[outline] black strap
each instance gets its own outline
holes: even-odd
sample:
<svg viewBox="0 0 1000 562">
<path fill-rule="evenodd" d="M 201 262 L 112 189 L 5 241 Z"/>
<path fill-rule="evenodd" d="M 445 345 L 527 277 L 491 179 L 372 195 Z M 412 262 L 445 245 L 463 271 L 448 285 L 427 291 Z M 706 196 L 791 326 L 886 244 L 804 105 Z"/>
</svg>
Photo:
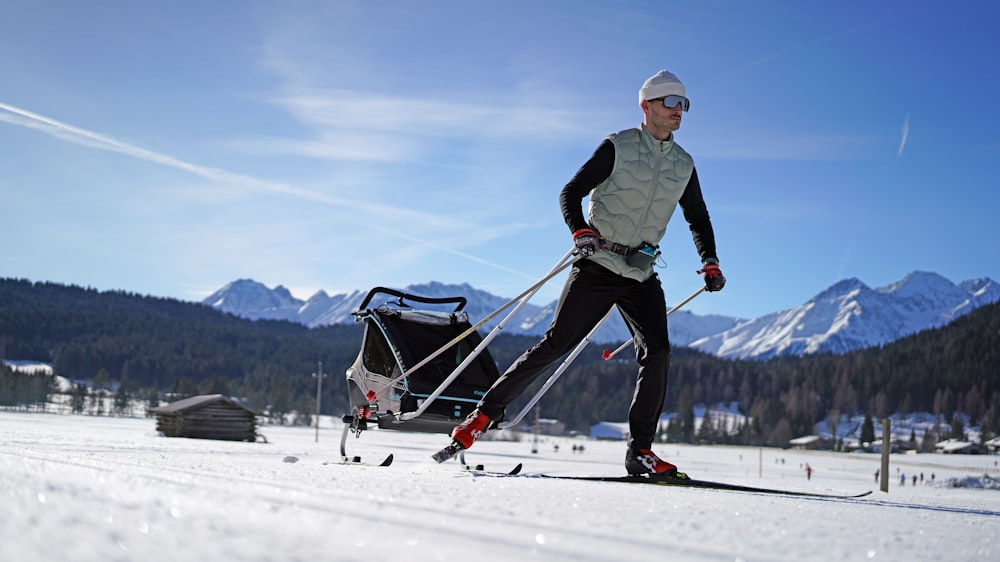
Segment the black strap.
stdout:
<svg viewBox="0 0 1000 562">
<path fill-rule="evenodd" d="M 620 255 L 627 256 L 635 252 L 636 249 L 614 242 L 608 241 L 605 249 L 612 252 Z"/>
</svg>

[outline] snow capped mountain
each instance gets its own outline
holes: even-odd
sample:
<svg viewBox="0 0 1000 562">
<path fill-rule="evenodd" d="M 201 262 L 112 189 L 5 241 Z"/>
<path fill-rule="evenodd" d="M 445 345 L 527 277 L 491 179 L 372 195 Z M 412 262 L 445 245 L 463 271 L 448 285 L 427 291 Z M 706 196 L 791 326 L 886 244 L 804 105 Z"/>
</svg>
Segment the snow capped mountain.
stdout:
<svg viewBox="0 0 1000 562">
<path fill-rule="evenodd" d="M 935 273 L 917 271 L 888 286 L 874 290 L 855 278 L 839 281 L 797 308 L 773 313 L 749 320 L 718 315 L 698 315 L 685 310 L 678 311 L 669 320 L 671 342 L 676 345 L 688 346 L 725 358 L 754 359 L 825 352 L 840 353 L 889 343 L 906 335 L 944 325 L 976 308 L 1000 300 L 1000 285 L 986 277 L 955 284 Z M 204 300 L 202 304 L 246 318 L 290 320 L 312 327 L 355 322 L 352 316 L 367 294 L 367 290 L 331 295 L 321 290 L 305 301 L 294 298 L 282 285 L 271 289 L 253 280 L 242 279 L 230 283 Z M 429 282 L 398 289 L 403 292 L 433 298 L 464 296 L 467 300 L 466 311 L 474 324 L 506 304 L 509 300 L 464 284 L 457 285 Z M 549 327 L 557 302 L 540 306 L 529 302 L 504 326 L 504 333 L 539 336 Z M 593 339 L 600 343 L 627 341 L 631 336 L 620 316 L 615 314 Z M 484 330 L 492 329 L 513 309 L 512 305 L 485 324 Z M 367 306 L 373 307 L 396 299 L 382 294 Z"/>
<path fill-rule="evenodd" d="M 332 296 L 321 290 L 305 301 L 294 298 L 280 285 L 273 290 L 258 282 L 246 278 L 228 284 L 202 301 L 206 305 L 243 318 L 285 320 L 301 323 L 310 327 L 338 324 L 349 324 L 355 321 L 351 313 L 356 311 L 368 293 L 362 290 Z M 406 293 L 430 298 L 465 297 L 468 302 L 463 309 L 474 323 L 483 320 L 510 300 L 475 288 L 467 284 L 444 284 L 437 281 L 396 289 Z M 678 311 L 669 321 L 671 341 L 678 345 L 687 345 L 692 341 L 733 328 L 741 319 L 715 315 L 699 316 L 686 311 Z M 527 303 L 504 325 L 504 333 L 540 336 L 549 327 L 557 302 L 553 302 L 543 306 Z M 594 338 L 595 342 L 620 342 L 630 339 L 631 335 L 620 316 L 614 315 L 601 329 Z M 516 303 L 485 323 L 483 330 L 491 330 L 515 308 Z M 367 306 L 372 307 L 396 300 L 388 295 L 379 295 Z M 437 308 L 453 310 L 454 304 Z"/>
<path fill-rule="evenodd" d="M 319 291 L 307 300 L 298 310 L 298 321 L 311 327 L 326 325 L 348 323 L 353 322 L 352 312 L 356 310 L 367 293 L 362 291 L 354 291 L 349 293 L 330 296 L 324 291 Z"/>
<path fill-rule="evenodd" d="M 690 346 L 721 357 L 747 359 L 763 359 L 775 356 L 810 354 L 820 352 L 843 353 L 856 349 L 886 344 L 913 333 L 942 326 L 980 306 L 1000 300 L 1000 288 L 990 279 L 979 279 L 956 285 L 938 274 L 925 272 L 912 272 L 897 283 L 874 290 L 855 278 L 840 281 L 814 297 L 800 307 L 763 316 L 740 324 L 728 330 L 693 342 Z"/>
<path fill-rule="evenodd" d="M 302 302 L 294 298 L 286 288 L 280 285 L 271 290 L 261 283 L 248 279 L 239 279 L 228 284 L 202 301 L 202 303 L 222 311 L 247 318 L 298 321 L 298 311 Z"/>
<path fill-rule="evenodd" d="M 293 297 L 287 289 L 280 285 L 272 289 L 252 279 L 240 279 L 226 285 L 201 302 L 218 310 L 249 319 L 285 320 L 304 324 L 311 327 L 334 324 L 354 322 L 350 313 L 358 308 L 367 292 L 358 291 L 330 296 L 322 289 L 305 301 Z"/>
<path fill-rule="evenodd" d="M 966 281 L 959 284 L 958 287 L 972 296 L 973 303 L 976 307 L 995 302 L 1000 299 L 1000 286 L 988 278 L 980 278 Z"/>
</svg>

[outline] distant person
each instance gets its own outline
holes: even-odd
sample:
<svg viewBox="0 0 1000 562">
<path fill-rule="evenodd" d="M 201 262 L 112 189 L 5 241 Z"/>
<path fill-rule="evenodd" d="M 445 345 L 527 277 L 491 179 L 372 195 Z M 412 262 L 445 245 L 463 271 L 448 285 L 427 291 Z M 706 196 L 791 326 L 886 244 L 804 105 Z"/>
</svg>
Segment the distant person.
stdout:
<svg viewBox="0 0 1000 562">
<path fill-rule="evenodd" d="M 876 483 L 879 481 L 880 470 L 878 469 L 876 469 L 874 473 L 874 479 Z"/>
<path fill-rule="evenodd" d="M 540 342 L 525 352 L 490 388 L 467 419 L 452 431 L 453 442 L 463 449 L 471 447 L 480 436 L 503 419 L 506 406 L 518 397 L 537 377 L 579 343 L 606 314 L 616 305 L 633 336 L 639 369 L 628 417 L 630 428 L 625 464 L 628 474 L 660 474 L 686 477 L 675 465 L 657 456 L 651 449 L 665 397 L 670 359 L 664 291 L 653 267 L 661 253 L 659 245 L 670 220 L 679 204 L 693 237 L 707 291 L 720 291 L 726 283 L 719 267 L 713 228 L 692 157 L 673 138 L 690 104 L 684 84 L 672 72 L 660 71 L 641 85 L 638 100 L 645 119 L 640 126 L 615 133 L 606 138 L 563 189 L 559 198 L 562 214 L 581 259 L 574 264 L 561 295 L 551 324 Z M 583 216 L 582 201 L 589 195 L 588 217 Z"/>
<path fill-rule="evenodd" d="M 805 471 L 807 475 L 807 480 L 811 480 L 811 477 L 813 470 L 807 463 L 806 466 Z"/>
<path fill-rule="evenodd" d="M 905 472 L 900 475 L 900 486 L 905 486 L 906 478 Z"/>
</svg>

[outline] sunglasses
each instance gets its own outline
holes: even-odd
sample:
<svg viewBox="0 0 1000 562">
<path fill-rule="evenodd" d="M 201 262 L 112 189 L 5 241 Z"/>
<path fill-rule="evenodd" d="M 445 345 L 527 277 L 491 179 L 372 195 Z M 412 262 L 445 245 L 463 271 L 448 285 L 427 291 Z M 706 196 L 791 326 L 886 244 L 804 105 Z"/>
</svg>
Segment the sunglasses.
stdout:
<svg viewBox="0 0 1000 562">
<path fill-rule="evenodd" d="M 688 112 L 690 105 L 689 99 L 683 96 L 675 95 L 670 95 L 662 98 L 659 98 L 647 100 L 649 102 L 662 102 L 664 107 L 669 108 L 675 108 L 679 104 L 681 104 L 682 111 Z"/>
</svg>

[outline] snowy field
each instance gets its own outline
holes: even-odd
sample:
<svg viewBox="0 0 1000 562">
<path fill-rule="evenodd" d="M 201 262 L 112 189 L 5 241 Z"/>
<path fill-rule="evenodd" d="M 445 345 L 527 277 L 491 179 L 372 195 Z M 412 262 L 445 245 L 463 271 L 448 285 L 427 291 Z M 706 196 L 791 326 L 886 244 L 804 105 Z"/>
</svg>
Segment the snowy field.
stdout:
<svg viewBox="0 0 1000 562">
<path fill-rule="evenodd" d="M 997 456 L 893 455 L 891 491 L 856 500 L 811 499 L 628 484 L 476 476 L 462 471 L 456 461 L 437 466 L 428 456 L 447 442 L 447 436 L 372 430 L 348 442 L 348 452 L 374 462 L 393 452 L 395 463 L 389 468 L 339 465 L 339 428 L 327 418 L 316 443 L 314 428 L 262 427 L 269 443 L 242 443 L 160 437 L 151 419 L 0 412 L 0 561 L 208 561 L 537 560 L 604 561 L 612 560 L 731 561 L 811 560 L 990 561 L 1000 560 L 1000 489 L 947 487 L 950 478 L 977 484 L 998 477 Z M 839 493 L 878 489 L 874 476 L 879 456 L 746 448 L 659 445 L 654 449 L 696 477 L 751 485 Z M 523 461 L 525 473 L 622 474 L 623 443 L 545 438 L 534 455 L 531 440 L 481 442 L 466 459 L 502 471 Z M 925 478 L 914 487 L 913 474 Z M 807 481 L 805 464 L 814 470 Z"/>
</svg>

